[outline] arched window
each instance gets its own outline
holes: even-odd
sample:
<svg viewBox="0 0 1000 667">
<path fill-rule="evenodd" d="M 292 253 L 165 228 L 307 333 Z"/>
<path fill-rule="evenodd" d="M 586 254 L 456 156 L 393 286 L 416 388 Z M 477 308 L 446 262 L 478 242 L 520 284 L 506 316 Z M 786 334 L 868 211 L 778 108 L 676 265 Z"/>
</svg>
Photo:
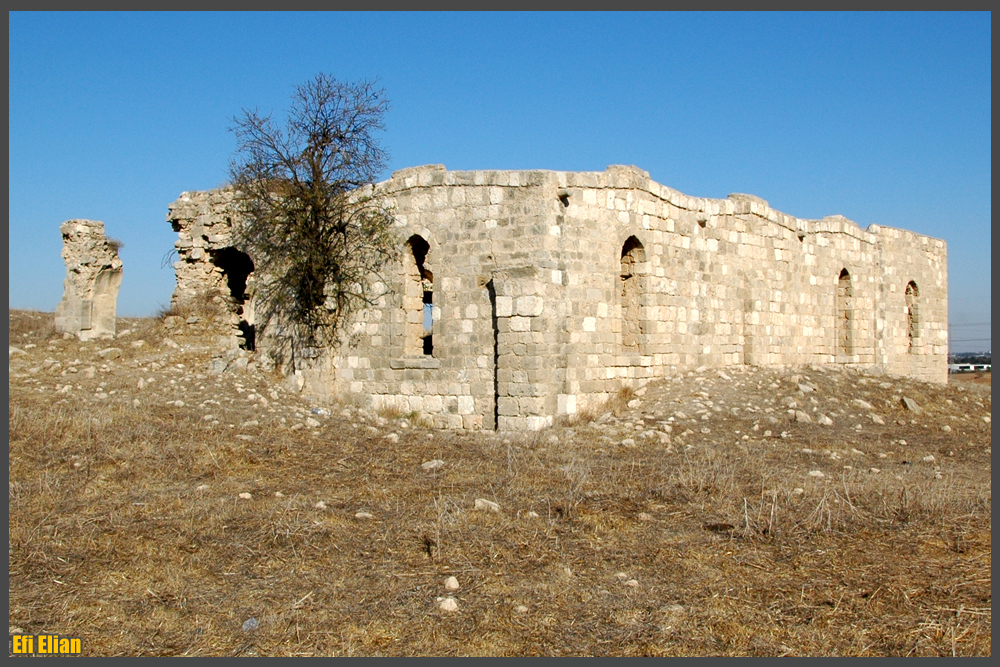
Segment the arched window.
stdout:
<svg viewBox="0 0 1000 667">
<path fill-rule="evenodd" d="M 404 260 L 405 268 L 403 298 L 403 308 L 405 312 L 404 356 L 432 355 L 433 351 L 432 331 L 433 327 L 433 275 L 425 266 L 429 249 L 427 241 L 418 235 L 413 235 L 407 240 Z"/>
<path fill-rule="evenodd" d="M 645 261 L 645 254 L 643 244 L 634 236 L 630 236 L 623 245 L 621 253 L 621 268 L 620 273 L 622 332 L 622 348 L 624 353 L 640 353 L 642 333 L 640 311 L 642 291 L 640 284 L 640 277 L 637 272 L 637 264 Z"/>
<path fill-rule="evenodd" d="M 907 325 L 908 353 L 913 353 L 918 342 L 920 321 L 919 318 L 919 291 L 915 281 L 910 281 L 907 285 L 905 291 L 905 306 Z"/>
<path fill-rule="evenodd" d="M 836 306 L 837 352 L 840 355 L 852 356 L 854 352 L 853 347 L 853 319 L 852 298 L 853 294 L 850 274 L 845 267 L 840 273 L 837 286 Z"/>
</svg>

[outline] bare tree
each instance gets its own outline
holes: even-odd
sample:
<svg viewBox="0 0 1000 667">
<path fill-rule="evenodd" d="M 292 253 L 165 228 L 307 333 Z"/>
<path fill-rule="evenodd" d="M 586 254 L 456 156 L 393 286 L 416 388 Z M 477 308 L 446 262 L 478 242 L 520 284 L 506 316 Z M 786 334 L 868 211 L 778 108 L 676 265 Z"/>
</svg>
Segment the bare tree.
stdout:
<svg viewBox="0 0 1000 667">
<path fill-rule="evenodd" d="M 235 157 L 230 167 L 237 216 L 236 239 L 255 262 L 255 310 L 259 334 L 268 329 L 295 347 L 336 345 L 342 337 L 344 325 L 355 312 L 375 303 L 378 298 L 379 273 L 394 256 L 398 245 L 392 232 L 393 214 L 375 194 L 372 184 L 386 166 L 387 156 L 373 135 L 384 128 L 383 117 L 390 107 L 383 91 L 370 82 L 345 83 L 322 73 L 295 89 L 285 128 L 278 127 L 271 116 L 245 110 L 231 128 L 237 138 Z"/>
</svg>

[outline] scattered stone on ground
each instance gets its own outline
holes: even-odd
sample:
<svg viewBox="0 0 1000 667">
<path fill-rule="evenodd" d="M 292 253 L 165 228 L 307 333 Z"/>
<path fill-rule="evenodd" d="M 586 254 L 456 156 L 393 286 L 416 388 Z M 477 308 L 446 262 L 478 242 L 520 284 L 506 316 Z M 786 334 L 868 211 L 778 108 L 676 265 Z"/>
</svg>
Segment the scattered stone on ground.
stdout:
<svg viewBox="0 0 1000 667">
<path fill-rule="evenodd" d="M 863 371 L 836 367 L 808 367 L 791 370 L 737 366 L 686 372 L 641 386 L 627 404 L 599 406 L 588 414 L 571 415 L 561 424 L 541 434 L 505 433 L 497 438 L 511 452 L 525 446 L 570 452 L 580 439 L 589 439 L 608 460 L 640 456 L 650 446 L 675 455 L 679 463 L 686 452 L 725 447 L 748 451 L 785 446 L 797 457 L 798 474 L 789 478 L 786 493 L 804 495 L 813 493 L 789 482 L 811 476 L 810 485 L 823 489 L 823 480 L 841 476 L 844 462 L 858 466 L 853 474 L 897 475 L 905 462 L 923 462 L 928 475 L 946 474 L 953 460 L 971 456 L 966 450 L 949 455 L 957 439 L 986 438 L 975 451 L 988 462 L 991 400 L 989 385 L 962 384 L 930 385 L 904 378 L 867 377 Z M 285 379 L 265 370 L 244 350 L 220 351 L 207 332 L 205 319 L 189 324 L 172 316 L 157 324 L 135 320 L 118 329 L 147 343 L 109 348 L 72 337 L 9 345 L 9 385 L 71 401 L 85 401 L 108 410 L 116 406 L 167 412 L 174 419 L 195 421 L 199 428 L 229 432 L 233 448 L 247 451 L 270 447 L 293 447 L 298 438 L 324 438 L 328 432 L 345 431 L 391 444 L 435 437 L 419 420 L 381 414 L 368 408 L 312 398 L 302 393 L 300 374 Z M 450 455 L 431 450 L 442 458 L 412 460 L 406 464 L 429 472 L 441 469 Z M 281 492 L 228 489 L 221 494 L 249 501 L 261 493 L 283 499 Z M 499 502 L 475 497 L 474 510 L 500 513 Z M 651 510 L 632 513 L 638 521 L 660 522 L 664 518 Z M 522 505 L 517 514 L 530 522 L 540 518 L 539 513 Z M 362 509 L 352 515 L 359 520 L 374 519 L 372 513 Z M 210 487 L 195 480 L 190 487 L 203 494 Z M 878 468 L 863 464 L 863 456 L 878 462 Z M 547 517 L 557 516 L 553 507 L 541 511 Z M 422 479 L 430 483 L 441 478 L 430 474 Z"/>
<path fill-rule="evenodd" d="M 496 502 L 481 498 L 477 498 L 474 502 L 474 510 L 497 512 L 500 512 L 500 505 Z"/>
<path fill-rule="evenodd" d="M 458 603 L 454 598 L 450 597 L 442 597 L 437 599 L 438 601 L 440 610 L 446 612 L 453 612 L 458 610 Z"/>
</svg>

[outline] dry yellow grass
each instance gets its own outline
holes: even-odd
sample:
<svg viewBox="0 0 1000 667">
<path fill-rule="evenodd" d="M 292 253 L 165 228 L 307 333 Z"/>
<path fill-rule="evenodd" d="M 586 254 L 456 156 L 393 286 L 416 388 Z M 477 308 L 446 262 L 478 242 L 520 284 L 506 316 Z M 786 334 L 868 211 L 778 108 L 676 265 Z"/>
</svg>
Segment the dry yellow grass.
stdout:
<svg viewBox="0 0 1000 667">
<path fill-rule="evenodd" d="M 991 653 L 991 439 L 989 386 L 932 386 L 842 373 L 810 372 L 822 409 L 844 406 L 832 427 L 790 421 L 783 409 L 762 409 L 795 386 L 788 374 L 750 369 L 728 384 L 696 374 L 618 398 L 606 413 L 535 434 L 451 433 L 426 430 L 397 415 L 374 415 L 350 406 L 324 405 L 332 415 L 312 415 L 314 404 L 284 390 L 278 379 L 254 370 L 211 377 L 204 370 L 212 354 L 195 326 L 164 333 L 156 322 L 130 322 L 117 360 L 96 355 L 107 343 L 83 344 L 53 336 L 50 315 L 10 311 L 11 344 L 29 348 L 11 357 L 9 376 L 9 615 L 12 631 L 82 636 L 88 655 L 986 655 Z M 862 393 L 887 423 L 864 422 L 847 406 Z M 921 414 L 906 413 L 896 399 L 901 391 L 919 402 Z M 169 336 L 181 346 L 130 345 L 140 333 L 147 342 Z M 473 510 L 477 497 L 498 502 L 500 512 Z M 459 609 L 442 612 L 437 599 L 451 595 Z M 668 405 L 693 413 L 669 423 Z M 444 580 L 453 574 L 461 585 L 456 593 L 445 591 Z M 690 411 L 691 403 L 707 406 L 705 420 Z M 439 469 L 421 468 L 431 458 L 446 461 Z M 298 428 L 309 417 L 321 425 Z"/>
</svg>

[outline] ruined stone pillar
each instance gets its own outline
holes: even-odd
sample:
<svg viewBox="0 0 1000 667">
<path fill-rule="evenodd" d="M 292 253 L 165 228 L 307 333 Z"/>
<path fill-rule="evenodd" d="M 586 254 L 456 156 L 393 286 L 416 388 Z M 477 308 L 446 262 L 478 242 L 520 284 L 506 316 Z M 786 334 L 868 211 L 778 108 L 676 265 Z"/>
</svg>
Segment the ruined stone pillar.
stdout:
<svg viewBox="0 0 1000 667">
<path fill-rule="evenodd" d="M 55 324 L 58 331 L 74 334 L 84 341 L 100 338 L 114 337 L 116 329 L 116 302 L 122 278 L 122 263 L 118 255 L 118 244 L 105 238 L 104 222 L 78 219 L 65 221 L 60 227 L 63 241 L 62 256 L 67 266 L 67 275 L 64 284 L 64 294 L 56 310 Z"/>
</svg>

